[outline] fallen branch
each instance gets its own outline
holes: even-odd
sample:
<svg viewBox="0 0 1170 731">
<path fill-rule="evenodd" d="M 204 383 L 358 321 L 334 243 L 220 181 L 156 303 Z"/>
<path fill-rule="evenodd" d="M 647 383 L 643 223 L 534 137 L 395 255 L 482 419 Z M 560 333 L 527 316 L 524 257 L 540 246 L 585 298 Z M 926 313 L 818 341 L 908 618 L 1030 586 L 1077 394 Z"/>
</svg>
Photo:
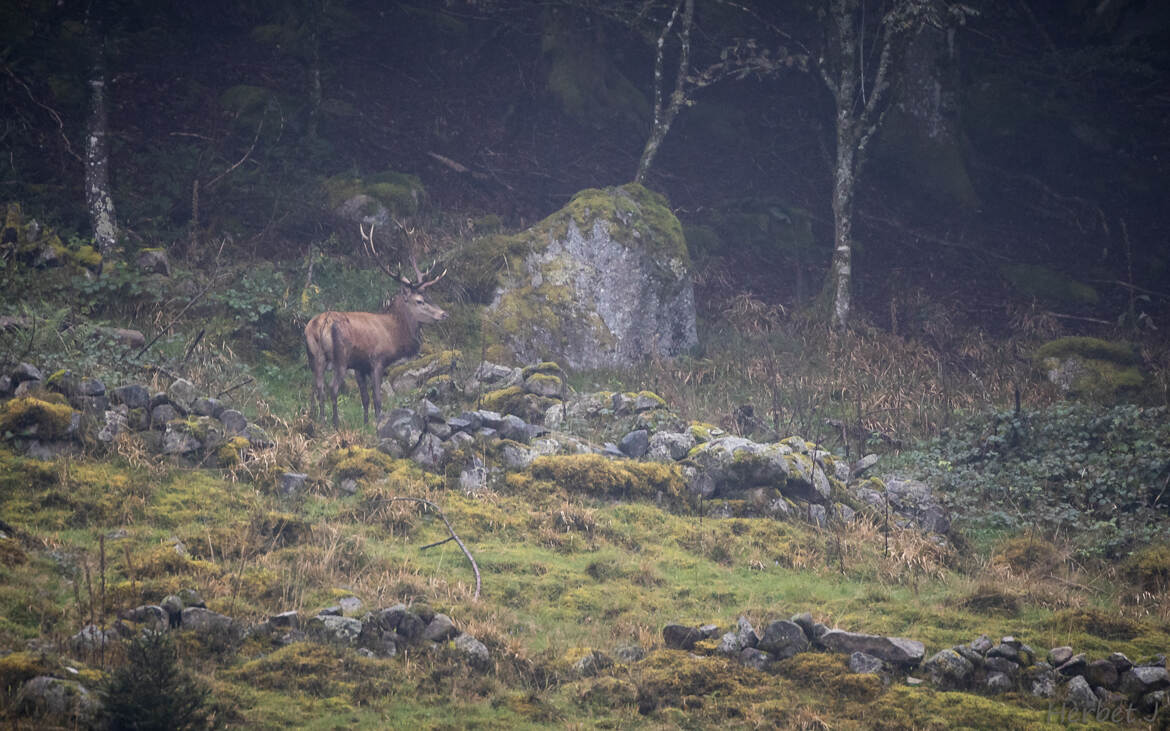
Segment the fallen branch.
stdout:
<svg viewBox="0 0 1170 731">
<path fill-rule="evenodd" d="M 421 550 L 441 545 L 451 540 L 455 541 L 469 561 L 475 576 L 475 589 L 473 600 L 478 600 L 481 590 L 481 575 L 475 559 L 462 541 L 455 532 L 445 515 L 439 507 L 431 501 L 420 498 L 410 497 L 394 497 L 382 499 L 385 502 L 409 501 L 419 503 L 434 510 L 444 523 L 450 534 L 450 538 L 423 546 Z"/>
</svg>

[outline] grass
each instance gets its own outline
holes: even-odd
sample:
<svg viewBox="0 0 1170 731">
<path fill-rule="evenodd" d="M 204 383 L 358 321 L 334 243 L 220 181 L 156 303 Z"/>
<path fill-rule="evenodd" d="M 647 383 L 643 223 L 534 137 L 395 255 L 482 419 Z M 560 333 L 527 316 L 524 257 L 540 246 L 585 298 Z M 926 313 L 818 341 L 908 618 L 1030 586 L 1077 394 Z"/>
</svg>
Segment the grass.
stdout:
<svg viewBox="0 0 1170 731">
<path fill-rule="evenodd" d="M 228 469 L 196 469 L 159 460 L 134 436 L 121 439 L 108 454 L 41 463 L 0 448 L 0 518 L 13 531 L 0 540 L 0 653 L 24 649 L 31 640 L 58 648 L 90 618 L 110 623 L 117 611 L 196 587 L 212 609 L 251 622 L 291 608 L 309 615 L 352 594 L 369 610 L 402 602 L 427 602 L 490 647 L 495 666 L 485 675 L 469 670 L 446 649 L 381 660 L 308 642 L 277 648 L 256 639 L 217 649 L 188 636 L 179 644 L 183 663 L 211 688 L 215 720 L 229 728 L 706 727 L 714 725 L 815 728 L 1046 727 L 1045 703 L 1017 695 L 999 699 L 877 683 L 848 673 L 840 656 L 799 655 L 766 675 L 723 660 L 661 649 L 661 628 L 669 622 L 730 626 L 743 614 L 757 627 L 805 610 L 829 626 L 919 639 L 932 652 L 979 636 L 1014 634 L 1041 651 L 1064 643 L 1097 657 L 1119 650 L 1136 660 L 1170 648 L 1170 622 L 1163 563 L 1152 552 L 1134 580 L 1117 565 L 1079 560 L 1066 542 L 1035 551 L 1028 536 L 989 529 L 941 548 L 914 531 L 891 531 L 866 520 L 828 530 L 762 518 L 717 519 L 682 500 L 657 504 L 653 495 L 676 478 L 651 469 L 578 459 L 546 460 L 470 496 L 404 462 L 372 458 L 374 427 L 364 425 L 353 381 L 340 403 L 344 428 L 339 433 L 306 419 L 309 373 L 296 339 L 267 350 L 240 347 L 229 333 L 180 333 L 159 342 L 166 373 L 98 359 L 92 363 L 114 383 L 143 379 L 160 391 L 174 374 L 190 378 L 204 393 L 218 393 L 274 435 L 277 444 Z M 997 343 L 977 330 L 952 337 L 926 302 L 910 338 L 865 328 L 839 336 L 743 294 L 710 305 L 702 323 L 704 352 L 627 371 L 569 374 L 577 391 L 651 391 L 663 396 L 681 419 L 716 423 L 733 432 L 797 434 L 843 452 L 900 450 L 987 404 L 1009 405 L 1017 383 L 1029 409 L 1047 404 L 1055 395 L 1024 372 L 1018 344 Z M 480 563 L 484 596 L 475 602 L 471 569 L 452 542 L 421 550 L 448 535 L 440 520 L 393 496 L 419 497 L 438 503 Z M 38 328 L 28 357 L 56 368 L 85 350 L 67 327 Z M 630 643 L 651 651 L 643 663 L 617 664 L 594 679 L 577 677 L 571 663 L 591 648 L 612 656 Z M 114 659 L 46 654 L 52 673 L 68 664 L 93 677 L 110 672 Z M 274 488 L 278 474 L 290 470 L 309 473 L 307 492 L 282 498 Z M 465 345 L 466 332 L 454 328 L 427 334 L 435 350 Z M 18 724 L 8 688 L 0 681 L 0 717 Z M 612 438 L 605 423 L 574 423 L 589 439 Z M 338 489 L 342 472 L 359 480 L 356 495 Z M 383 406 L 414 405 L 419 394 L 404 392 Z M 39 316 L 59 326 L 66 318 L 47 304 Z M 757 423 L 746 422 L 742 405 L 753 404 Z M 276 314 L 296 319 L 291 305 Z M 461 362 L 464 377 L 476 363 Z"/>
<path fill-rule="evenodd" d="M 865 522 L 831 532 L 765 519 L 711 519 L 641 501 L 618 502 L 548 483 L 540 496 L 501 488 L 472 498 L 396 471 L 349 498 L 325 490 L 289 502 L 248 481 L 234 482 L 212 471 L 171 468 L 161 476 L 119 461 L 78 460 L 52 470 L 6 452 L 0 519 L 19 525 L 23 559 L 2 566 L 0 644 L 13 650 L 34 636 L 64 639 L 90 611 L 87 590 L 77 600 L 68 583 L 108 587 L 92 611 L 99 615 L 196 586 L 215 610 L 255 620 L 290 608 L 312 613 L 349 593 L 373 608 L 401 601 L 427 601 L 493 648 L 497 671 L 479 676 L 442 654 L 374 661 L 312 643 L 215 655 L 197 665 L 228 725 L 264 727 L 288 723 L 300 727 L 414 725 L 437 728 L 454 716 L 464 725 L 527 727 L 584 720 L 599 724 L 701 725 L 731 718 L 787 725 L 802 715 L 864 725 L 880 718 L 891 724 L 905 711 L 922 728 L 982 711 L 1021 724 L 1038 719 L 1027 698 L 1010 703 L 896 687 L 868 689 L 846 702 L 794 682 L 763 692 L 776 682 L 715 658 L 696 660 L 653 653 L 646 665 L 621 666 L 603 679 L 578 679 L 567 661 L 586 646 L 610 654 L 622 645 L 660 646 L 660 629 L 667 622 L 732 624 L 742 613 L 757 626 L 805 610 L 830 626 L 920 639 L 932 650 L 988 635 L 1016 634 L 1040 649 L 1065 643 L 1098 655 L 1120 650 L 1137 659 L 1170 646 L 1170 618 L 1129 612 L 1116 595 L 1075 588 L 1095 580 L 1062 563 L 1060 581 L 1002 564 L 974 562 L 953 550 L 940 550 L 913 532 L 894 532 L 886 555 L 878 526 Z M 419 547 L 446 537 L 440 521 L 407 504 L 377 505 L 389 493 L 438 501 L 478 560 L 484 579 L 484 598 L 472 602 L 470 569 L 452 543 L 421 552 Z M 983 583 L 1019 593 L 1018 610 L 1009 614 L 967 600 Z M 724 684 L 719 698 L 698 694 L 707 705 L 692 709 L 684 698 L 712 673 Z M 664 701 L 647 716 L 638 712 L 638 694 L 655 688 Z M 602 682 L 619 684 L 603 692 L 631 695 L 626 703 L 596 703 Z M 829 667 L 816 671 L 845 688 L 852 676 Z M 99 570 L 98 539 L 119 529 L 126 537 L 105 540 L 104 574 Z M 84 496 L 100 493 L 119 510 L 96 509 Z M 41 558 L 45 545 L 64 558 L 58 563 Z M 53 504 L 53 511 L 28 511 L 37 504 Z"/>
</svg>

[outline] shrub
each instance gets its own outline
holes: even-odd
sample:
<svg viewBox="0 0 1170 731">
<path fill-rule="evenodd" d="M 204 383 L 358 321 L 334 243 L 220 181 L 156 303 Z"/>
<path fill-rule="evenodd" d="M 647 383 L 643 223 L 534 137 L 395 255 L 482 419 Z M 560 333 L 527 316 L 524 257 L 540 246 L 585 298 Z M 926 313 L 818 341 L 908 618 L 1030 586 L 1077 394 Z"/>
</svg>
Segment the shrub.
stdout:
<svg viewBox="0 0 1170 731">
<path fill-rule="evenodd" d="M 147 632 L 127 644 L 126 663 L 113 672 L 102 688 L 105 714 L 111 729 L 199 729 L 208 727 L 208 711 L 206 707 L 209 691 L 180 667 L 170 634 L 160 632 Z"/>
</svg>

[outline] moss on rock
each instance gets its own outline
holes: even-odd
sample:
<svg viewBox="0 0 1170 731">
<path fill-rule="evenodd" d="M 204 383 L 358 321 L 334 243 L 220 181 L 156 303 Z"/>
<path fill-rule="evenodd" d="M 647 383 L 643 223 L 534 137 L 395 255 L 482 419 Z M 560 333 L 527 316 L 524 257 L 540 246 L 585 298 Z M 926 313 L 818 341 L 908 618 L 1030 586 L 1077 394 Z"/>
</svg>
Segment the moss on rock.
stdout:
<svg viewBox="0 0 1170 731">
<path fill-rule="evenodd" d="M 1033 362 L 1047 377 L 1050 381 L 1069 394 L 1106 402 L 1114 401 L 1137 392 L 1145 385 L 1145 379 L 1140 368 L 1137 354 L 1129 343 L 1108 341 L 1090 337 L 1064 337 L 1044 343 L 1034 353 Z"/>
<path fill-rule="evenodd" d="M 670 498 L 677 498 L 685 492 L 685 480 L 681 469 L 675 465 L 607 458 L 596 454 L 539 456 L 530 467 L 530 473 L 534 479 L 552 482 L 569 492 L 579 492 L 597 496 L 653 498 L 661 493 Z"/>
<path fill-rule="evenodd" d="M 0 406 L 0 436 L 6 433 L 34 436 L 49 439 L 63 438 L 69 435 L 73 426 L 74 411 L 68 404 L 59 402 L 53 398 L 54 394 L 39 394 L 35 396 L 29 396 L 11 399 Z M 65 401 L 63 396 L 55 394 L 60 401 Z"/>
</svg>

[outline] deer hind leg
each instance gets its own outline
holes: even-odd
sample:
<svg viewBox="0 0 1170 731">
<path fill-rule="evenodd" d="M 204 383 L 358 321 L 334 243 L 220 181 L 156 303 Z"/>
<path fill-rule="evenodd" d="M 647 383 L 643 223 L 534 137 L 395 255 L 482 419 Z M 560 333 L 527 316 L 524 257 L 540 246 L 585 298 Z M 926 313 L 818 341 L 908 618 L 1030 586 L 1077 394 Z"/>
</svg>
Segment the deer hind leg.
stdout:
<svg viewBox="0 0 1170 731">
<path fill-rule="evenodd" d="M 332 412 L 332 417 L 334 429 L 339 429 L 338 404 L 338 397 L 346 370 L 345 364 L 349 362 L 349 354 L 337 322 L 331 326 L 332 346 L 333 355 L 331 365 L 333 372 L 333 377 L 331 390 Z"/>
<path fill-rule="evenodd" d="M 368 391 L 369 381 L 369 374 L 360 369 L 355 369 L 355 374 L 359 389 L 363 408 L 363 423 L 369 424 L 369 395 Z"/>
<path fill-rule="evenodd" d="M 372 364 L 372 382 L 373 399 L 375 411 L 375 422 L 380 421 L 382 413 L 382 404 L 381 381 L 384 367 L 382 363 L 377 362 Z"/>
</svg>

